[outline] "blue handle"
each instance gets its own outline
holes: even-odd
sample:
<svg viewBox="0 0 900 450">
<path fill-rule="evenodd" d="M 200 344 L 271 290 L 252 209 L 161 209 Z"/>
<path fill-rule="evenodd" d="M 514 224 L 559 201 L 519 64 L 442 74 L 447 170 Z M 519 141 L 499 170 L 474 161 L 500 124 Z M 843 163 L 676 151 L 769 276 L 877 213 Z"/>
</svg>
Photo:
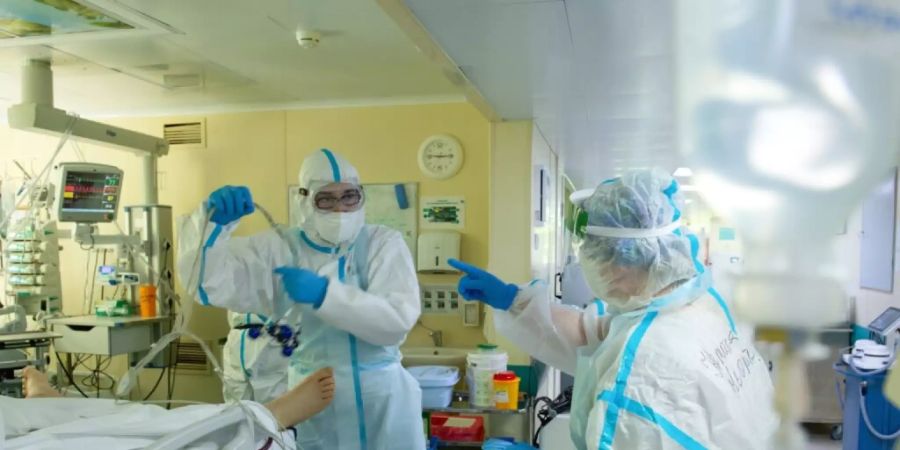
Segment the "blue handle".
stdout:
<svg viewBox="0 0 900 450">
<path fill-rule="evenodd" d="M 395 194 L 398 205 L 401 210 L 409 209 L 409 204 L 404 184 L 397 184 L 394 186 Z"/>
</svg>

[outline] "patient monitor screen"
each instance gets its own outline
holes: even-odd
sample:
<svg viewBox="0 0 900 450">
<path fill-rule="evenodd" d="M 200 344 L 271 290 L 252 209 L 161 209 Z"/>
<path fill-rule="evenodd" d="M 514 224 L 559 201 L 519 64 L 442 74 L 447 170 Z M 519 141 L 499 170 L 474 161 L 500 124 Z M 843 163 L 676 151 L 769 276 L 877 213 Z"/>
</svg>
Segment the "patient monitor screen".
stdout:
<svg viewBox="0 0 900 450">
<path fill-rule="evenodd" d="M 60 212 L 64 215 L 76 215 L 82 217 L 92 216 L 90 221 L 108 221 L 114 217 L 118 206 L 121 189 L 121 174 L 108 172 L 69 170 L 64 175 Z"/>
<path fill-rule="evenodd" d="M 890 307 L 879 316 L 875 320 L 869 324 L 868 328 L 880 334 L 893 331 L 890 328 L 896 327 L 899 320 L 900 322 L 900 309 L 894 307 Z"/>
</svg>

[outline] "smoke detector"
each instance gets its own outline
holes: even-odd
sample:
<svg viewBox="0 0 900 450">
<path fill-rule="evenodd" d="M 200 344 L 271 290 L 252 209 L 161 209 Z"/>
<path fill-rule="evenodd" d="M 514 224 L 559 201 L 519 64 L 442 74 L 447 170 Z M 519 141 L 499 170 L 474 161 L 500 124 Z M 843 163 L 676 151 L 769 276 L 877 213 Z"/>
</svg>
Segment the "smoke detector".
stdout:
<svg viewBox="0 0 900 450">
<path fill-rule="evenodd" d="M 317 47 L 320 42 L 321 38 L 321 33 L 314 30 L 307 30 L 298 28 L 296 32 L 296 39 L 300 47 L 304 49 L 311 49 Z"/>
</svg>

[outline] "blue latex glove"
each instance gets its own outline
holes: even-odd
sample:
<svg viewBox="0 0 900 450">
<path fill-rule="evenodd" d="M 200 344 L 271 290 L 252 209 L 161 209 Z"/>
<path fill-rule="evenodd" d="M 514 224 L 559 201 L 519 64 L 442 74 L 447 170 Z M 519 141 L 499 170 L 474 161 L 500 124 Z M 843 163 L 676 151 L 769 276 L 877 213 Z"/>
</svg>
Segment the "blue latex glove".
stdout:
<svg viewBox="0 0 900 450">
<path fill-rule="evenodd" d="M 319 308 L 324 300 L 327 290 L 329 279 L 309 270 L 295 267 L 279 267 L 274 272 L 282 277 L 283 286 L 292 300 L 298 303 L 313 305 L 315 308 Z"/>
<path fill-rule="evenodd" d="M 207 203 L 207 208 L 216 208 L 210 220 L 218 225 L 226 225 L 254 212 L 255 208 L 249 188 L 242 186 L 223 186 L 210 194 Z"/>
<path fill-rule="evenodd" d="M 468 300 L 480 300 L 497 309 L 508 310 L 512 304 L 519 290 L 515 284 L 507 284 L 495 276 L 483 270 L 460 261 L 451 258 L 448 263 L 455 268 L 467 274 L 459 281 L 458 290 L 463 297 Z"/>
</svg>

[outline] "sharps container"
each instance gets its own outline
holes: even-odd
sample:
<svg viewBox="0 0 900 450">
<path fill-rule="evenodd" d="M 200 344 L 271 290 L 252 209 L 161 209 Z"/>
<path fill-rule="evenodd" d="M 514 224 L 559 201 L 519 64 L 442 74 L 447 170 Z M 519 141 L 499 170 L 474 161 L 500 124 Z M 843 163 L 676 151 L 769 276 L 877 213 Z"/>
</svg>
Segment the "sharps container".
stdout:
<svg viewBox="0 0 900 450">
<path fill-rule="evenodd" d="M 493 378 L 495 395 L 495 407 L 499 409 L 518 410 L 518 403 L 520 379 L 514 372 L 508 371 L 503 371 L 495 374 Z"/>
</svg>

